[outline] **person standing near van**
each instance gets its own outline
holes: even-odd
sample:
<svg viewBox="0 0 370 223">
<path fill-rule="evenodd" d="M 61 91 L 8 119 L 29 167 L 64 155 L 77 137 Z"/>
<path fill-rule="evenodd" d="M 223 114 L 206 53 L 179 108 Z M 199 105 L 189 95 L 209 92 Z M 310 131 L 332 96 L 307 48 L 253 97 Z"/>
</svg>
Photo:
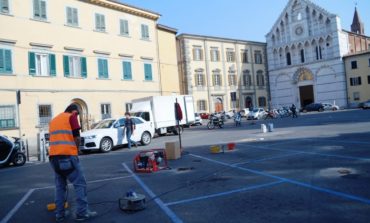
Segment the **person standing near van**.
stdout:
<svg viewBox="0 0 370 223">
<path fill-rule="evenodd" d="M 55 178 L 56 190 L 55 194 L 56 212 L 56 222 L 62 222 L 65 220 L 66 216 L 64 205 L 66 201 L 67 187 L 67 180 L 73 184 L 75 192 L 77 207 L 75 221 L 83 221 L 88 219 L 97 215 L 97 212 L 91 211 L 88 208 L 87 193 L 87 185 L 78 156 L 78 148 L 80 141 L 80 126 L 78 122 L 78 117 L 79 113 L 76 104 L 71 104 L 66 108 L 64 112 L 53 118 L 49 124 L 50 143 L 49 154 L 50 163 L 55 173 Z"/>
<path fill-rule="evenodd" d="M 136 148 L 137 147 L 137 143 L 131 139 L 132 134 L 133 135 L 136 128 L 135 122 L 134 121 L 131 117 L 130 113 L 128 112 L 126 112 L 125 115 L 125 123 L 124 123 L 126 134 L 128 146 L 128 149 L 131 149 L 131 145 L 134 144 Z"/>
</svg>

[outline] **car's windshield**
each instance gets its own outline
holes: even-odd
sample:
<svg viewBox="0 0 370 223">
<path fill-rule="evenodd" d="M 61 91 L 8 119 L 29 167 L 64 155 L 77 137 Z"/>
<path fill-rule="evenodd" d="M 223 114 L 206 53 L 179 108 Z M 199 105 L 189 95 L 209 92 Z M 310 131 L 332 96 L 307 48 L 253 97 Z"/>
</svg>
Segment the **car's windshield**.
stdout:
<svg viewBox="0 0 370 223">
<path fill-rule="evenodd" d="M 253 109 L 253 112 L 258 112 L 260 110 L 256 109 Z"/>
<path fill-rule="evenodd" d="M 115 121 L 116 120 L 103 120 L 99 122 L 94 128 L 95 129 L 102 129 L 111 128 L 111 127 Z"/>
</svg>

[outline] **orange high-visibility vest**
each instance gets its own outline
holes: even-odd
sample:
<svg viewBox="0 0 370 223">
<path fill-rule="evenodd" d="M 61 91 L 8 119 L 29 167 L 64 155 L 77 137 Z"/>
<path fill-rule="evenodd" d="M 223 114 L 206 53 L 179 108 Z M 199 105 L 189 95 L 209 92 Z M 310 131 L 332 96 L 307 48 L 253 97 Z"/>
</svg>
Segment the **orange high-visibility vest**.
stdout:
<svg viewBox="0 0 370 223">
<path fill-rule="evenodd" d="M 61 113 L 52 120 L 49 125 L 49 133 L 50 137 L 49 146 L 50 144 L 49 151 L 49 156 L 62 155 L 78 155 L 78 149 L 75 143 L 70 122 L 71 113 Z"/>
</svg>

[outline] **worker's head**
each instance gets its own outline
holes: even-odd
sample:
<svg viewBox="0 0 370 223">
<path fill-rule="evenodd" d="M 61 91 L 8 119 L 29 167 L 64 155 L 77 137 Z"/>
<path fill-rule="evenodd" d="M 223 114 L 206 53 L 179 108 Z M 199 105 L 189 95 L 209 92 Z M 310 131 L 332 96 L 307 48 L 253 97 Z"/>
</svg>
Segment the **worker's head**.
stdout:
<svg viewBox="0 0 370 223">
<path fill-rule="evenodd" d="M 131 116 L 129 112 L 125 112 L 125 116 L 126 118 L 130 118 L 130 116 Z"/>
<path fill-rule="evenodd" d="M 76 104 L 70 104 L 65 110 L 64 112 L 69 113 L 74 113 L 79 114 L 78 108 Z"/>
</svg>

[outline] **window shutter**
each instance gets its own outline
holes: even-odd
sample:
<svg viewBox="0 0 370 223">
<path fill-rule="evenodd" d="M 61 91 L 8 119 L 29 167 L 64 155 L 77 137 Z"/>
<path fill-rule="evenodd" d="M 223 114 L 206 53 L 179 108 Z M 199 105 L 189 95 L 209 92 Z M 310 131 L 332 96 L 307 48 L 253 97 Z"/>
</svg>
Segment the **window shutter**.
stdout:
<svg viewBox="0 0 370 223">
<path fill-rule="evenodd" d="M 72 12 L 72 8 L 68 7 L 66 8 L 67 14 L 67 24 L 73 24 Z"/>
<path fill-rule="evenodd" d="M 40 5 L 41 11 L 41 18 L 46 19 L 47 18 L 46 11 L 46 2 L 43 0 L 41 0 L 41 7 Z"/>
<path fill-rule="evenodd" d="M 95 28 L 96 30 L 100 30 L 101 24 L 100 26 L 100 21 L 99 14 L 95 14 Z"/>
<path fill-rule="evenodd" d="M 104 31 L 105 31 L 105 16 L 104 15 L 100 15 L 101 22 L 100 20 L 101 26 L 101 30 Z"/>
<path fill-rule="evenodd" d="M 145 28 L 143 24 L 141 26 L 141 37 L 144 38 L 145 38 Z"/>
<path fill-rule="evenodd" d="M 41 17 L 40 12 L 40 6 L 39 8 L 40 4 L 40 0 L 33 0 L 34 18 L 35 17 Z"/>
<path fill-rule="evenodd" d="M 358 77 L 358 78 L 359 85 L 363 84 L 361 82 L 361 77 Z"/>
<path fill-rule="evenodd" d="M 56 76 L 56 63 L 55 54 L 49 54 L 49 62 L 50 72 L 50 76 Z"/>
<path fill-rule="evenodd" d="M 65 77 L 69 77 L 70 76 L 69 63 L 69 56 L 64 55 L 63 58 L 64 75 Z"/>
<path fill-rule="evenodd" d="M 132 79 L 132 73 L 131 66 L 131 62 L 124 61 L 123 64 L 124 75 L 124 79 L 128 80 Z"/>
<path fill-rule="evenodd" d="M 86 57 L 82 57 L 80 58 L 81 68 L 81 77 L 86 78 L 87 78 L 87 66 Z"/>
<path fill-rule="evenodd" d="M 78 20 L 78 11 L 75 7 L 72 11 L 72 20 L 74 25 L 78 25 L 79 21 Z"/>
<path fill-rule="evenodd" d="M 35 53 L 33 52 L 29 52 L 29 74 L 33 76 L 36 74 L 36 68 Z"/>
<path fill-rule="evenodd" d="M 4 56 L 5 58 L 4 62 L 6 62 L 2 64 L 4 64 L 5 72 L 10 73 L 12 72 L 12 52 L 9 50 L 4 50 L 5 54 Z"/>
<path fill-rule="evenodd" d="M 103 76 L 103 64 L 102 59 L 98 59 L 98 74 L 99 78 L 102 78 Z"/>
<path fill-rule="evenodd" d="M 104 78 L 108 78 L 109 77 L 108 74 L 108 62 L 105 58 L 105 60 L 103 60 L 104 69 L 103 70 L 104 74 Z"/>
<path fill-rule="evenodd" d="M 203 60 L 203 50 L 199 49 L 200 59 L 201 60 Z"/>
<path fill-rule="evenodd" d="M 144 67 L 145 76 L 145 80 L 152 80 L 152 69 L 151 64 L 145 64 Z"/>
<path fill-rule="evenodd" d="M 5 72 L 5 60 L 4 51 L 6 50 L 0 49 L 0 72 Z"/>
</svg>

